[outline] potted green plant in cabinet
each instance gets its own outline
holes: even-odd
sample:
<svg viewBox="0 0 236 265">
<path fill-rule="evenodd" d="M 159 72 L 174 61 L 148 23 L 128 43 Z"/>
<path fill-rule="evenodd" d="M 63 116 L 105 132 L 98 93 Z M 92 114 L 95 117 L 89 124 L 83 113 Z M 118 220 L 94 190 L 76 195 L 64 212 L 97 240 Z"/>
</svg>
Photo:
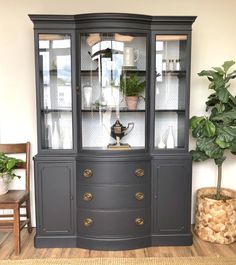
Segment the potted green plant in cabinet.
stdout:
<svg viewBox="0 0 236 265">
<path fill-rule="evenodd" d="M 21 162 L 23 162 L 22 160 L 14 158 L 15 157 L 10 157 L 5 154 L 1 152 L 0 153 L 0 195 L 3 195 L 7 193 L 8 191 L 8 187 L 11 181 L 16 177 L 20 178 L 20 176 L 16 175 L 14 172 L 15 168 L 16 170 L 18 166 Z"/>
<path fill-rule="evenodd" d="M 236 63 L 233 61 L 227 61 L 220 67 L 213 67 L 212 70 L 203 70 L 197 75 L 207 77 L 210 82 L 209 87 L 213 92 L 208 98 L 206 102 L 206 111 L 211 113 L 207 116 L 193 116 L 190 120 L 190 127 L 192 131 L 192 135 L 196 140 L 196 149 L 191 151 L 193 161 L 203 161 L 209 159 L 213 159 L 218 169 L 218 179 L 216 188 L 202 188 L 197 191 L 196 213 L 195 226 L 194 230 L 199 237 L 204 240 L 224 244 L 229 244 L 236 241 L 236 191 L 221 187 L 222 171 L 222 165 L 226 158 L 226 151 L 229 150 L 232 154 L 236 155 L 236 97 L 231 94 L 228 89 L 230 80 L 236 78 L 236 70 L 229 72 L 229 69 Z"/>
<path fill-rule="evenodd" d="M 145 81 L 141 81 L 137 74 L 138 73 L 134 73 L 129 76 L 122 76 L 120 83 L 120 89 L 125 98 L 127 106 L 129 110 L 136 110 L 138 101 L 138 100 L 141 96 L 143 99 L 142 93 L 144 92 L 145 88 Z"/>
</svg>

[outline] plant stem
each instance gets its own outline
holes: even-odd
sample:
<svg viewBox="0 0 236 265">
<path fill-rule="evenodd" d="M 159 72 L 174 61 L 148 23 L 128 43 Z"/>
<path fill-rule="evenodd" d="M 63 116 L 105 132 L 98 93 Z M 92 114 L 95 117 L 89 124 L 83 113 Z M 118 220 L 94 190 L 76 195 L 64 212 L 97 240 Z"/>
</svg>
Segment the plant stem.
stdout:
<svg viewBox="0 0 236 265">
<path fill-rule="evenodd" d="M 220 200 L 221 194 L 220 195 L 221 191 L 221 187 L 222 173 L 222 164 L 220 165 L 218 165 L 218 175 L 217 184 L 217 188 L 216 199 L 219 200 Z"/>
</svg>

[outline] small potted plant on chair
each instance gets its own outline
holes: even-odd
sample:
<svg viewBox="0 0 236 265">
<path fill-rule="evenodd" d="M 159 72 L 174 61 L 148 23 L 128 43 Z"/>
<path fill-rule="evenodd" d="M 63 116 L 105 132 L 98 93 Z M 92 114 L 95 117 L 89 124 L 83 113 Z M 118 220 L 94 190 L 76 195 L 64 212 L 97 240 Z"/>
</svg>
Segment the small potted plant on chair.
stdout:
<svg viewBox="0 0 236 265">
<path fill-rule="evenodd" d="M 133 74 L 129 76 L 123 77 L 122 76 L 120 83 L 120 89 L 122 93 L 125 97 L 126 103 L 129 110 L 136 110 L 137 106 L 138 100 L 140 97 L 143 97 L 142 94 L 144 92 L 145 88 L 145 81 L 141 81 L 137 75 L 136 73 Z"/>
<path fill-rule="evenodd" d="M 13 178 L 16 177 L 20 178 L 20 176 L 16 175 L 14 172 L 14 171 L 22 161 L 22 160 L 14 158 L 15 157 L 10 157 L 5 154 L 1 152 L 0 153 L 0 195 L 2 195 L 8 192 L 8 187 Z"/>
<path fill-rule="evenodd" d="M 228 91 L 230 79 L 236 78 L 236 70 L 229 72 L 229 69 L 236 63 L 233 61 L 227 61 L 220 67 L 213 67 L 212 70 L 204 70 L 197 75 L 207 77 L 210 82 L 209 87 L 213 92 L 208 98 L 206 102 L 206 111 L 210 112 L 208 116 L 193 116 L 190 121 L 190 127 L 192 130 L 192 135 L 196 140 L 196 149 L 191 151 L 193 161 L 203 161 L 209 159 L 213 159 L 218 169 L 218 180 L 216 188 L 202 188 L 197 191 L 196 213 L 195 226 L 194 230 L 199 237 L 204 240 L 224 244 L 233 243 L 236 239 L 236 191 L 221 187 L 222 171 L 222 165 L 226 158 L 225 154 L 227 150 L 236 156 L 236 98 Z"/>
</svg>

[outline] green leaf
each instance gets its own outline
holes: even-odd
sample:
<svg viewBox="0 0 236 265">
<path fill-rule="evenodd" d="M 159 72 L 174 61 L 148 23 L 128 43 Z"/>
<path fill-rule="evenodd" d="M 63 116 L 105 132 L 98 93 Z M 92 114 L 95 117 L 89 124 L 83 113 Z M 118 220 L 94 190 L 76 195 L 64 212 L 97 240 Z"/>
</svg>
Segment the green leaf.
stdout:
<svg viewBox="0 0 236 265">
<path fill-rule="evenodd" d="M 214 78 L 218 78 L 217 72 L 216 72 L 212 70 L 204 70 L 199 73 L 197 74 L 200 76 L 205 76 L 209 77 L 209 76 Z"/>
<path fill-rule="evenodd" d="M 218 159 L 222 157 L 224 153 L 223 149 L 222 149 L 217 145 L 216 144 L 214 145 L 209 146 L 209 148 L 206 152 L 206 153 L 209 157 L 214 159 Z"/>
<path fill-rule="evenodd" d="M 191 150 L 190 152 L 192 156 L 193 161 L 197 162 L 204 161 L 208 159 L 210 158 L 205 154 L 206 153 L 198 150 L 194 151 L 196 150 Z"/>
<path fill-rule="evenodd" d="M 233 75 L 229 76 L 228 75 L 225 79 L 225 83 L 228 83 L 230 79 L 232 79 L 236 78 L 236 74 Z"/>
<path fill-rule="evenodd" d="M 208 98 L 208 99 L 215 98 L 216 98 L 216 93 L 213 93 L 209 95 Z"/>
<path fill-rule="evenodd" d="M 224 70 L 220 67 L 211 67 L 221 75 L 224 75 L 225 74 Z"/>
<path fill-rule="evenodd" d="M 214 116 L 212 119 L 212 120 L 217 121 L 221 121 L 225 122 L 223 121 L 235 120 L 236 118 L 236 109 L 233 109 L 233 110 L 226 112 L 222 113 L 218 113 L 220 114 Z"/>
<path fill-rule="evenodd" d="M 235 70 L 230 73 L 226 75 L 225 82 L 226 83 L 231 79 L 232 79 L 236 78 L 236 70 Z"/>
<path fill-rule="evenodd" d="M 215 134 L 216 129 L 214 124 L 209 120 L 206 120 L 204 126 L 204 128 L 205 136 L 209 137 L 213 137 Z"/>
<path fill-rule="evenodd" d="M 231 103 L 232 100 L 233 106 L 231 104 L 231 107 L 236 107 L 236 97 L 233 97 L 230 93 L 229 97 L 230 101 L 229 103 Z"/>
<path fill-rule="evenodd" d="M 7 164 L 7 169 L 10 170 L 14 168 L 16 166 L 17 162 L 15 159 L 10 159 Z"/>
<path fill-rule="evenodd" d="M 215 141 L 218 146 L 223 149 L 227 148 L 231 145 L 229 143 L 222 141 L 218 138 L 217 137 L 216 141 Z"/>
<path fill-rule="evenodd" d="M 195 129 L 198 125 L 199 127 L 200 122 L 205 119 L 203 116 L 198 116 L 200 117 L 196 116 L 193 116 L 190 120 L 190 128 L 193 129 Z"/>
<path fill-rule="evenodd" d="M 192 135 L 195 139 L 196 138 L 204 136 L 204 124 L 202 123 L 203 124 L 199 124 L 199 126 L 198 126 L 194 129 L 192 131 Z"/>
<path fill-rule="evenodd" d="M 219 104 L 219 99 L 217 98 L 211 98 L 207 101 L 206 102 L 207 108 L 215 106 L 218 102 Z"/>
<path fill-rule="evenodd" d="M 212 107 L 219 103 L 220 102 L 218 97 L 217 97 L 216 93 L 214 93 L 210 95 L 209 94 L 208 99 L 205 104 L 206 104 L 206 111 L 208 111 L 210 107 Z"/>
<path fill-rule="evenodd" d="M 218 127 L 217 130 L 217 137 L 215 142 L 219 145 L 219 147 L 224 149 L 230 147 L 230 142 L 232 142 L 236 137 L 236 129 L 234 128 L 223 126 L 225 127 Z"/>
<path fill-rule="evenodd" d="M 197 147 L 198 147 L 200 151 L 204 151 L 205 152 L 207 156 L 214 159 L 219 158 L 223 156 L 223 150 L 214 142 L 214 138 L 201 137 L 203 138 L 197 138 Z"/>
<path fill-rule="evenodd" d="M 225 108 L 225 105 L 221 103 L 219 103 L 215 105 L 216 109 L 217 109 L 218 113 L 220 113 L 224 112 Z"/>
<path fill-rule="evenodd" d="M 210 138 L 205 137 L 201 137 L 197 139 L 197 143 L 195 144 L 197 144 L 197 148 L 201 151 L 203 151 L 207 150 L 207 145 L 212 144 L 210 143 L 214 142 L 214 140 Z"/>
<path fill-rule="evenodd" d="M 233 66 L 235 63 L 235 61 L 231 60 L 229 61 L 225 61 L 223 65 L 222 66 L 225 72 L 227 72 L 231 66 Z"/>
<path fill-rule="evenodd" d="M 223 130 L 227 133 L 235 138 L 236 136 L 236 128 L 235 127 L 227 126 L 228 127 L 223 127 Z"/>
<path fill-rule="evenodd" d="M 228 90 L 222 87 L 221 89 L 217 91 L 217 94 L 219 98 L 219 100 L 223 102 L 223 103 L 227 103 L 229 99 L 229 94 Z"/>
<path fill-rule="evenodd" d="M 215 91 L 218 91 L 219 93 L 220 90 L 225 88 L 225 82 L 222 76 L 221 77 L 214 80 L 214 87 Z"/>
</svg>

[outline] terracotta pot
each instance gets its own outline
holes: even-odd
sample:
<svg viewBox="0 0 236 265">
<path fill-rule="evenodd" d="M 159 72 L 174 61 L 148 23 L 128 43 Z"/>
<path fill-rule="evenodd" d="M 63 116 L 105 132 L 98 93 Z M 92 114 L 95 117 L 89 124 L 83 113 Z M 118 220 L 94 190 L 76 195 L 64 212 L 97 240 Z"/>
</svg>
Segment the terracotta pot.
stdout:
<svg viewBox="0 0 236 265">
<path fill-rule="evenodd" d="M 9 173 L 1 173 L 0 176 L 0 196 L 6 194 L 8 191 L 9 184 L 11 180 L 8 174 Z"/>
<path fill-rule="evenodd" d="M 233 199 L 225 200 L 217 200 L 206 197 L 207 195 L 216 194 L 216 188 L 202 188 L 197 191 L 196 212 L 194 232 L 203 240 L 221 244 L 230 244 L 236 241 L 236 191 L 229 189 L 222 189 L 222 194 L 230 197 Z"/>
<path fill-rule="evenodd" d="M 136 96 L 126 96 L 126 98 L 125 98 L 127 106 L 129 110 L 135 110 L 137 109 L 138 97 Z"/>
</svg>

